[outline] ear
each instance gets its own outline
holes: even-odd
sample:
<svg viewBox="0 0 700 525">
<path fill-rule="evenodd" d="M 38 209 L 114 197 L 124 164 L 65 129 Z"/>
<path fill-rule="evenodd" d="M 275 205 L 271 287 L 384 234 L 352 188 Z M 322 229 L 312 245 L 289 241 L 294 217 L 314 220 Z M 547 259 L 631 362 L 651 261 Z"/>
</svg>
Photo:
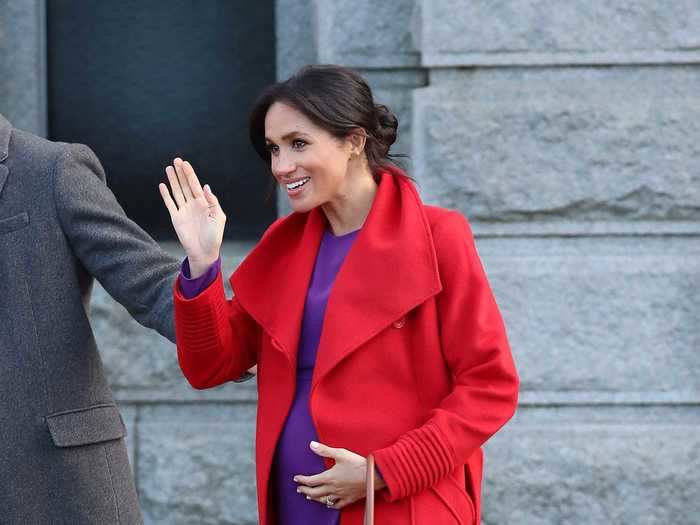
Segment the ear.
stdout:
<svg viewBox="0 0 700 525">
<path fill-rule="evenodd" d="M 353 156 L 357 156 L 361 155 L 364 150 L 365 145 L 367 136 L 365 130 L 361 128 L 358 128 L 349 133 L 347 138 L 349 142 L 350 146 L 350 154 Z"/>
</svg>

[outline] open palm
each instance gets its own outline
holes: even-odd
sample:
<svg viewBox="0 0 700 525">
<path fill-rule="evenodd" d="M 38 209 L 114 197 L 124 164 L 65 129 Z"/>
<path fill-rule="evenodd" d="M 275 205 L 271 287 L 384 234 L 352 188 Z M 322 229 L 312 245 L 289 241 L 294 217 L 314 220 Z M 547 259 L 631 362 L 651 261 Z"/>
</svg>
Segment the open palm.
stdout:
<svg viewBox="0 0 700 525">
<path fill-rule="evenodd" d="M 160 183 L 159 189 L 164 202 L 168 210 L 179 240 L 188 256 L 193 278 L 197 276 L 217 260 L 222 242 L 226 216 L 208 185 L 203 189 L 190 163 L 177 158 L 173 162 L 174 166 L 167 166 L 166 172 L 170 185 L 170 192 L 166 184 Z"/>
</svg>

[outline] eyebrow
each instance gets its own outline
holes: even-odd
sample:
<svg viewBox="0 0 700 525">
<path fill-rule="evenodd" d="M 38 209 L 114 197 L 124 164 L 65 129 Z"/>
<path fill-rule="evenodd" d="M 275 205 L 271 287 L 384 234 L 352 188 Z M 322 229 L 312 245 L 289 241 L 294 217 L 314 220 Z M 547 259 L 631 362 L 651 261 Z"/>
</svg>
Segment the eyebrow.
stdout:
<svg viewBox="0 0 700 525">
<path fill-rule="evenodd" d="M 287 133 L 281 137 L 281 140 L 284 141 L 289 139 L 295 136 L 302 136 L 311 137 L 308 134 L 300 131 L 293 131 L 288 133 Z M 275 141 L 273 141 L 267 137 L 265 137 L 265 141 L 271 143 Z"/>
</svg>

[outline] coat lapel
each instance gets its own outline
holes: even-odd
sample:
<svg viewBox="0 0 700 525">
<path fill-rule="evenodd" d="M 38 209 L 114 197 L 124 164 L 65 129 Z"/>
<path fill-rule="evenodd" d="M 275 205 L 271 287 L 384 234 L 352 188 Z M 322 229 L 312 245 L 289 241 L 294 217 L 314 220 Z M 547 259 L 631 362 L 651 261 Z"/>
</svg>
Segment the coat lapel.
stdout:
<svg viewBox="0 0 700 525">
<path fill-rule="evenodd" d="M 9 170 L 6 164 L 6 161 L 9 155 L 9 144 L 12 127 L 10 123 L 0 114 L 0 194 L 1 194 L 8 176 Z"/>
<path fill-rule="evenodd" d="M 313 380 L 314 385 L 350 353 L 411 310 L 441 290 L 436 258 L 430 230 L 420 199 L 410 180 L 398 170 L 394 173 L 383 173 L 371 210 L 337 276 L 328 301 Z M 241 264 L 230 280 L 233 290 L 244 309 L 261 325 L 295 367 L 305 301 L 321 239 L 327 223 L 322 210 L 317 208 L 305 214 L 292 214 L 271 228 Z"/>
<path fill-rule="evenodd" d="M 420 200 L 412 183 L 397 170 L 395 174 L 387 173 L 382 174 L 379 188 L 370 212 L 338 274 L 328 301 L 313 379 L 314 386 L 337 365 L 356 349 L 393 323 L 398 321 L 411 310 L 442 290 L 431 232 Z"/>
<path fill-rule="evenodd" d="M 268 333 L 294 366 L 306 296 L 319 246 L 325 227 L 325 218 L 320 214 L 311 212 L 306 214 L 292 214 L 270 229 L 232 275 L 230 282 L 236 296 L 243 307 Z"/>
</svg>

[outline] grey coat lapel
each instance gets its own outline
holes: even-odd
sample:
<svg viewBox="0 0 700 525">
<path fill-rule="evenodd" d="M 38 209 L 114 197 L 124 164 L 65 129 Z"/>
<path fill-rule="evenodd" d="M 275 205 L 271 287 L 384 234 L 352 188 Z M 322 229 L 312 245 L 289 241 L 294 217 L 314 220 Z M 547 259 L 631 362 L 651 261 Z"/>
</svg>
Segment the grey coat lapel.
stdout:
<svg viewBox="0 0 700 525">
<path fill-rule="evenodd" d="M 10 123 L 0 114 L 0 194 L 1 194 L 8 176 L 9 170 L 5 163 L 9 153 L 9 144 L 12 127 Z"/>
</svg>

